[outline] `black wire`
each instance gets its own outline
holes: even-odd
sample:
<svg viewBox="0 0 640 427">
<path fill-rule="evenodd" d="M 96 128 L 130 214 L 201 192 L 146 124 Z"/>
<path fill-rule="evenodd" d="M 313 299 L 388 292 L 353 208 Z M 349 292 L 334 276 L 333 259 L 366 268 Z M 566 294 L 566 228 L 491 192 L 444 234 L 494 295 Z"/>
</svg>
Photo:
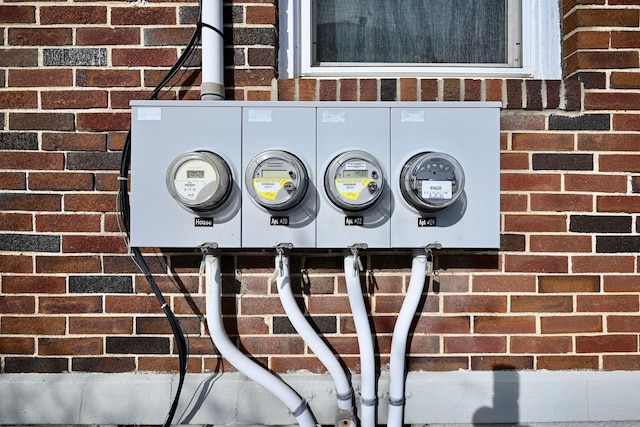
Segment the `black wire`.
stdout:
<svg viewBox="0 0 640 427">
<path fill-rule="evenodd" d="M 131 246 L 132 257 L 147 280 L 159 303 L 170 325 L 175 340 L 179 358 L 179 383 L 173 401 L 163 426 L 169 427 L 175 415 L 186 375 L 188 358 L 188 347 L 184 333 L 175 315 L 167 303 L 148 266 L 139 248 Z M 131 129 L 129 129 L 122 152 L 119 176 L 118 204 L 124 230 L 127 236 L 130 236 L 130 204 L 128 184 L 128 178 L 131 161 L 131 144 L 132 138 Z M 176 62 L 158 84 L 148 97 L 149 100 L 156 100 L 161 91 L 184 65 L 193 53 L 200 40 L 203 25 L 202 20 L 202 0 L 199 0 L 199 9 L 197 25 L 186 47 Z M 221 31 L 212 27 L 205 25 L 221 35 Z"/>
</svg>

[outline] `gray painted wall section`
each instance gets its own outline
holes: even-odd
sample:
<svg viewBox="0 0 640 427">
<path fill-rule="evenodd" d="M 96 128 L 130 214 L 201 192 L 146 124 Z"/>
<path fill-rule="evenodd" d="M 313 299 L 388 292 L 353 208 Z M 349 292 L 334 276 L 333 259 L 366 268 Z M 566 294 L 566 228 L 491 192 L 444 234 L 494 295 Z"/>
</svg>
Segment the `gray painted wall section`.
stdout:
<svg viewBox="0 0 640 427">
<path fill-rule="evenodd" d="M 529 423 L 572 423 L 630 421 L 640 420 L 640 372 L 540 371 L 459 372 L 411 372 L 407 380 L 407 401 L 405 422 L 412 424 Z M 112 374 L 71 373 L 67 374 L 0 374 L 0 424 L 162 424 L 169 406 L 178 380 L 176 375 L 147 373 L 133 374 Z M 295 425 L 295 420 L 281 403 L 259 386 L 238 373 L 188 375 L 175 423 L 192 424 L 244 425 L 248 424 L 279 425 Z M 323 424 L 333 424 L 336 405 L 335 392 L 328 375 L 296 373 L 283 375 L 283 379 L 307 399 L 318 421 Z M 386 417 L 388 378 L 384 372 L 379 383 L 380 408 L 378 421 L 384 425 Z M 359 378 L 355 376 L 354 381 L 357 391 Z"/>
</svg>

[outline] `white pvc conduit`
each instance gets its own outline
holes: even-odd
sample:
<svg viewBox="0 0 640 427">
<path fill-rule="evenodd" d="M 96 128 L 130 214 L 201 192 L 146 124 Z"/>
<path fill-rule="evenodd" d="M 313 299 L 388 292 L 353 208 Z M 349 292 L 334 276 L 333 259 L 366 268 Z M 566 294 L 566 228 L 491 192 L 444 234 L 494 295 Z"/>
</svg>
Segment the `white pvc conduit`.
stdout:
<svg viewBox="0 0 640 427">
<path fill-rule="evenodd" d="M 359 261 L 355 252 L 350 255 L 346 255 L 344 259 L 344 269 L 347 291 L 356 330 L 360 355 L 361 377 L 361 413 L 360 415 L 361 427 L 376 427 L 376 380 L 374 346 L 366 307 L 360 282 L 359 267 Z"/>
<path fill-rule="evenodd" d="M 425 283 L 428 260 L 426 254 L 414 255 L 412 263 L 411 276 L 407 291 L 394 328 L 392 339 L 390 359 L 390 369 L 389 373 L 390 379 L 389 402 L 387 427 L 403 427 L 405 396 L 405 368 L 406 348 L 411 325 L 414 316 L 421 298 Z"/>
<path fill-rule="evenodd" d="M 201 15 L 202 13 L 202 30 L 201 34 L 202 52 L 202 62 L 201 69 L 202 73 L 201 94 L 201 99 L 206 100 L 215 100 L 224 99 L 224 42 L 222 34 L 223 28 L 223 0 L 204 0 L 202 3 Z"/>
<path fill-rule="evenodd" d="M 338 408 L 342 413 L 338 414 L 336 425 L 349 425 L 349 421 L 353 419 L 353 395 L 351 385 L 344 370 L 335 355 L 325 342 L 321 339 L 307 320 L 297 304 L 292 291 L 290 278 L 289 257 L 279 250 L 275 260 L 275 269 L 274 274 L 279 296 L 283 307 L 294 328 L 300 335 L 304 341 L 327 369 L 335 383 L 337 398 Z"/>
<path fill-rule="evenodd" d="M 220 262 L 218 256 L 206 253 L 205 257 L 206 293 L 206 305 L 207 323 L 212 341 L 220 353 L 224 357 L 239 371 L 268 390 L 284 403 L 296 419 L 300 427 L 316 427 L 315 421 L 306 401 L 299 396 L 296 392 L 280 379 L 242 353 L 230 340 L 223 326 L 221 306 L 221 296 L 222 292 Z"/>
</svg>

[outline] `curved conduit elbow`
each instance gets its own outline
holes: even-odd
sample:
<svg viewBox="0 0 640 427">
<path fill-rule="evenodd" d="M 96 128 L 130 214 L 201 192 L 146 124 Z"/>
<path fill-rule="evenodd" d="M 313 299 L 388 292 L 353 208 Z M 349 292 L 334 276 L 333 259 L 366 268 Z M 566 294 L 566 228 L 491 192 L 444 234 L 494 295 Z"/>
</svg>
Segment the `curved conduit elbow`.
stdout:
<svg viewBox="0 0 640 427">
<path fill-rule="evenodd" d="M 387 427 L 403 427 L 405 396 L 405 360 L 408 337 L 412 321 L 420 301 L 425 284 L 427 265 L 427 256 L 414 254 L 409 285 L 393 331 L 390 358 L 390 364 L 389 405 Z"/>
<path fill-rule="evenodd" d="M 289 259 L 283 252 L 279 251 L 275 261 L 275 271 L 278 293 L 285 312 L 295 329 L 300 335 L 304 341 L 327 369 L 335 383 L 339 411 L 336 420 L 336 426 L 356 426 L 353 414 L 353 394 L 350 382 L 343 368 L 333 352 L 314 330 L 301 311 L 296 302 L 292 291 L 290 278 Z"/>
<path fill-rule="evenodd" d="M 376 382 L 374 345 L 370 326 L 361 286 L 358 265 L 357 254 L 345 255 L 344 262 L 344 269 L 346 285 L 357 336 L 360 355 L 361 377 L 361 411 L 360 418 L 362 427 L 375 427 L 376 423 Z"/>
<path fill-rule="evenodd" d="M 239 371 L 268 390 L 284 403 L 296 419 L 300 427 L 316 427 L 315 421 L 306 401 L 299 396 L 296 392 L 280 379 L 256 363 L 243 353 L 232 343 L 223 326 L 221 306 L 221 292 L 222 294 L 220 263 L 217 255 L 205 254 L 206 294 L 206 304 L 207 324 L 212 341 L 220 353 Z"/>
</svg>

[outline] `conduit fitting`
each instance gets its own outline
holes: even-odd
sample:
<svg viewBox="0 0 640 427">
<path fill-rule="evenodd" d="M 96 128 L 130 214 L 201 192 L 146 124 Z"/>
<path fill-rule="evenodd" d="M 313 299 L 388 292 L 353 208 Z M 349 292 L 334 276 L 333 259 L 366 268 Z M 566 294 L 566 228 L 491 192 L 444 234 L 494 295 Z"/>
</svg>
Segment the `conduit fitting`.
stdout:
<svg viewBox="0 0 640 427">
<path fill-rule="evenodd" d="M 201 91 L 201 100 L 221 100 L 225 98 L 225 86 L 221 84 L 210 82 L 203 82 L 200 87 Z"/>
</svg>

